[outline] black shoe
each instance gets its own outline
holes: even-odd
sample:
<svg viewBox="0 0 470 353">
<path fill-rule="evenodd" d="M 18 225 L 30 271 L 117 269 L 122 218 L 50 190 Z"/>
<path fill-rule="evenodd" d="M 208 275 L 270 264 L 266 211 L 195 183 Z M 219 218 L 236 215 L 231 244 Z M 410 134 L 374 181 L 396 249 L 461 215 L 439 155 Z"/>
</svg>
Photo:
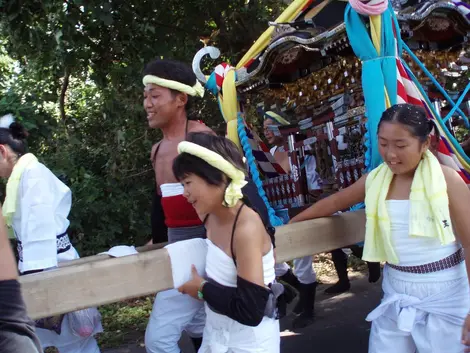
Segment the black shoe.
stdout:
<svg viewBox="0 0 470 353">
<path fill-rule="evenodd" d="M 284 275 L 279 277 L 280 282 L 283 282 L 285 293 L 284 291 L 285 299 L 286 303 L 289 304 L 297 297 L 297 293 L 296 290 L 298 290 L 300 285 L 300 283 L 296 277 L 293 273 L 291 269 L 289 269 Z"/>
<path fill-rule="evenodd" d="M 337 249 L 331 252 L 333 262 L 337 273 L 338 279 L 341 282 L 349 282 L 348 273 L 348 258 L 346 254 L 344 253 L 342 249 Z"/>
<path fill-rule="evenodd" d="M 335 284 L 327 288 L 324 292 L 327 294 L 338 294 L 343 293 L 349 290 L 350 288 L 350 284 L 349 279 L 346 283 L 346 281 L 339 281 Z"/>
<path fill-rule="evenodd" d="M 292 311 L 293 314 L 297 316 L 298 316 L 302 313 L 304 304 L 302 298 L 303 297 L 300 297 L 297 303 Z"/>
<path fill-rule="evenodd" d="M 381 275 L 381 270 L 380 263 L 376 262 L 367 262 L 369 273 L 369 283 L 374 283 L 378 281 L 380 279 Z"/>
<path fill-rule="evenodd" d="M 294 315 L 298 316 L 304 312 L 304 308 L 306 304 L 306 300 L 311 293 L 305 292 L 304 294 L 300 289 L 299 292 L 299 299 L 296 304 L 293 310 L 292 311 Z M 315 296 L 316 287 L 315 285 L 313 296 L 314 294 Z M 316 283 L 317 285 L 317 282 L 313 282 Z"/>
<path fill-rule="evenodd" d="M 294 274 L 290 268 L 285 274 L 279 277 L 279 280 L 288 284 L 292 287 L 299 291 L 301 284 L 297 278 Z"/>
<path fill-rule="evenodd" d="M 313 312 L 303 312 L 293 320 L 292 325 L 293 329 L 301 329 L 306 327 L 314 323 L 315 319 Z"/>
<path fill-rule="evenodd" d="M 309 284 L 301 284 L 299 292 L 299 302 L 294 310 L 298 312 L 300 315 L 293 320 L 292 325 L 294 329 L 299 329 L 304 328 L 308 326 L 314 322 L 314 308 L 316 292 L 317 282 Z"/>
<path fill-rule="evenodd" d="M 191 339 L 193 343 L 195 349 L 195 353 L 196 351 L 197 353 L 200 348 L 202 344 L 203 339 L 202 337 L 198 338 L 194 338 L 192 336 Z"/>
<path fill-rule="evenodd" d="M 295 298 L 297 297 L 297 293 L 296 290 L 289 285 L 283 283 L 284 289 L 284 293 L 285 303 L 288 304 L 292 303 Z"/>
</svg>

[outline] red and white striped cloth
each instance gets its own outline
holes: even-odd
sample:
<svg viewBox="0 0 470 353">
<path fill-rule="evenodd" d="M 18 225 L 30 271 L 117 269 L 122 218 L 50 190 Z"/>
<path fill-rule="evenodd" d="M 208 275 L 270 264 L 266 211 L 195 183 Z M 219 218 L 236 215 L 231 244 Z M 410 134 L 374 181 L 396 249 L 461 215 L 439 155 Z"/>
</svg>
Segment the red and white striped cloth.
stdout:
<svg viewBox="0 0 470 353">
<path fill-rule="evenodd" d="M 167 183 L 160 186 L 162 197 L 161 202 L 165 217 L 165 223 L 169 228 L 192 227 L 202 225 L 202 222 L 194 208 L 183 195 L 184 191 L 184 188 L 181 183 Z"/>
<path fill-rule="evenodd" d="M 223 84 L 225 77 L 229 71 L 229 70 L 234 68 L 225 62 L 220 64 L 215 67 L 214 72 L 216 83 L 218 91 L 219 92 L 222 90 Z"/>
</svg>

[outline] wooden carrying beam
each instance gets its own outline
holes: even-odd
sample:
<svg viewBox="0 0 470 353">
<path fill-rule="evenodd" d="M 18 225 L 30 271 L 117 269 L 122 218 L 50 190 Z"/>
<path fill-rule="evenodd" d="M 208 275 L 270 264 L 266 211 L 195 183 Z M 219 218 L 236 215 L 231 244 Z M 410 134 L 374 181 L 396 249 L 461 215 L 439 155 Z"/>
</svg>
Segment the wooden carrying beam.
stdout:
<svg viewBox="0 0 470 353">
<path fill-rule="evenodd" d="M 95 255 L 60 263 L 58 268 L 73 266 L 86 263 L 100 261 L 112 258 L 112 257 L 106 254 L 97 254 L 99 255 Z M 136 248 L 136 251 L 140 253 L 158 249 L 162 249 L 164 247 L 169 243 L 166 242 L 164 243 L 163 243 L 148 245 Z"/>
<path fill-rule="evenodd" d="M 97 306 L 154 293 L 171 288 L 173 285 L 169 255 L 165 249 L 158 249 L 124 257 L 99 260 L 86 262 L 20 277 L 22 288 L 29 314 L 33 319 L 65 313 L 88 307 Z M 365 232 L 365 216 L 364 211 L 347 212 L 337 216 L 313 220 L 280 227 L 276 231 L 277 263 L 301 257 L 324 252 L 354 244 L 363 240 Z"/>
</svg>

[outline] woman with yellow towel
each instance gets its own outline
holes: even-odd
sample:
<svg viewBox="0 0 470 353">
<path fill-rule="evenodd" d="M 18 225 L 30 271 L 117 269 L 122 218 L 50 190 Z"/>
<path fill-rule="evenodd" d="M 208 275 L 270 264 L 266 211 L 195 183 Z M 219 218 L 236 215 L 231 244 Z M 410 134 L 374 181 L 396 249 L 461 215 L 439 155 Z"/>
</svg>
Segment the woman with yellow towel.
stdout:
<svg viewBox="0 0 470 353">
<path fill-rule="evenodd" d="M 368 315 L 367 320 L 372 322 L 368 353 L 398 352 L 403 353 L 426 352 L 453 353 L 470 352 L 470 302 L 466 263 L 470 252 L 462 249 L 470 247 L 470 218 L 467 213 L 470 202 L 470 191 L 457 173 L 449 168 L 439 164 L 437 159 L 429 150 L 434 123 L 427 119 L 425 111 L 415 105 L 401 104 L 390 108 L 383 113 L 378 129 L 379 150 L 384 163 L 349 187 L 318 202 L 291 220 L 295 222 L 329 216 L 340 210 L 344 210 L 365 200 L 367 221 L 363 259 L 367 261 L 385 262 L 383 285 L 384 296 L 380 305 Z"/>
</svg>

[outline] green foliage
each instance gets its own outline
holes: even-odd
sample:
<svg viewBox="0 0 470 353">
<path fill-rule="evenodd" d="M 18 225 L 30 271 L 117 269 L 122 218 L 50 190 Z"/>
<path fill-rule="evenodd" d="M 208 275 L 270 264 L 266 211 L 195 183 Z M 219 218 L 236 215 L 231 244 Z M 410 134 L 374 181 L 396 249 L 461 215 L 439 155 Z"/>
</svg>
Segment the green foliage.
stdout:
<svg viewBox="0 0 470 353">
<path fill-rule="evenodd" d="M 204 43 L 218 46 L 228 62 L 235 63 L 267 26 L 267 22 L 277 16 L 285 5 L 279 0 L 173 0 L 129 2 L 121 0 L 32 0 L 25 2 L 17 0 L 1 0 L 0 5 L 0 114 L 11 112 L 20 118 L 30 131 L 29 145 L 31 150 L 58 175 L 63 176 L 73 193 L 73 205 L 71 215 L 71 236 L 82 255 L 93 254 L 118 244 L 142 244 L 148 240 L 150 233 L 150 213 L 151 195 L 155 188 L 149 156 L 151 147 L 159 138 L 158 132 L 147 129 L 142 103 L 141 73 L 145 63 L 157 57 L 170 57 L 190 63 L 194 54 Z M 194 115 L 213 128 L 223 123 L 216 101 L 208 94 L 196 108 Z"/>
</svg>

